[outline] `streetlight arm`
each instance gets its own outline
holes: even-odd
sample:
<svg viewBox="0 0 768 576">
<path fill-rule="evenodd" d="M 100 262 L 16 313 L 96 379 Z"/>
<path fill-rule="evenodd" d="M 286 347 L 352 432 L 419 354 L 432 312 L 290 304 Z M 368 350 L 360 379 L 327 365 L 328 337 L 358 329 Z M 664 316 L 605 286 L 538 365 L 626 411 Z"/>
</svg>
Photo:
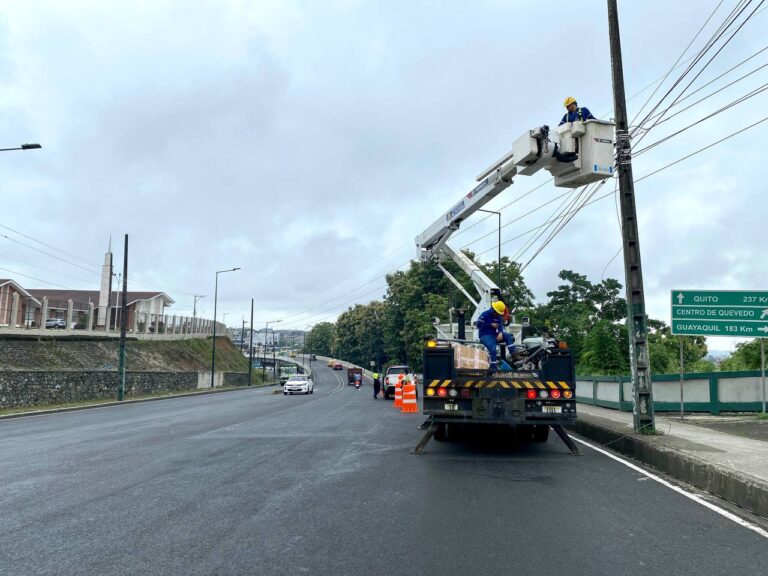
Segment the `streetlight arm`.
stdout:
<svg viewBox="0 0 768 576">
<path fill-rule="evenodd" d="M 8 148 L 4 148 L 0 149 L 0 151 L 7 151 L 24 150 L 39 149 L 43 147 L 39 144 L 35 143 L 29 143 L 27 144 L 23 144 L 18 147 Z"/>
</svg>

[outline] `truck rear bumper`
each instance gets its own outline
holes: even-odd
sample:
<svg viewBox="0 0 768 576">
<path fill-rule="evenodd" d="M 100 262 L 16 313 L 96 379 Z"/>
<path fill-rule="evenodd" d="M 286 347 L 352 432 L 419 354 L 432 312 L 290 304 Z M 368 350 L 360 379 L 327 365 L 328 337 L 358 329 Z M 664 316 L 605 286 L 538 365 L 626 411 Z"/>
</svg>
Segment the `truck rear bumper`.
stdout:
<svg viewBox="0 0 768 576">
<path fill-rule="evenodd" d="M 473 425 L 505 425 L 509 426 L 540 425 L 553 426 L 557 425 L 568 426 L 574 424 L 576 420 L 576 416 L 564 418 L 541 417 L 529 418 L 516 417 L 508 418 L 479 418 L 471 416 L 461 416 L 441 414 L 429 414 L 425 412 L 425 415 L 429 416 L 432 421 L 438 423 L 449 423 Z"/>
</svg>

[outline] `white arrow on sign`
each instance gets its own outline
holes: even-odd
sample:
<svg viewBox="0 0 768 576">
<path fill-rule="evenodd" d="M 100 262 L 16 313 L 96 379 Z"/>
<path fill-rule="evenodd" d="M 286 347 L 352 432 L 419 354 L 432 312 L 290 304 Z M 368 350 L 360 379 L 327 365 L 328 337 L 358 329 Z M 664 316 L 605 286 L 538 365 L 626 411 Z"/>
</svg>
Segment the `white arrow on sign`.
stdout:
<svg viewBox="0 0 768 576">
<path fill-rule="evenodd" d="M 762 311 L 760 318 L 761 320 L 768 316 L 768 308 L 763 310 Z"/>
<path fill-rule="evenodd" d="M 768 333 L 768 326 L 765 326 L 757 328 L 757 330 L 763 332 Z"/>
<path fill-rule="evenodd" d="M 682 305 L 684 299 L 684 295 L 681 293 L 680 292 L 677 296 L 679 306 L 680 305 Z"/>
</svg>

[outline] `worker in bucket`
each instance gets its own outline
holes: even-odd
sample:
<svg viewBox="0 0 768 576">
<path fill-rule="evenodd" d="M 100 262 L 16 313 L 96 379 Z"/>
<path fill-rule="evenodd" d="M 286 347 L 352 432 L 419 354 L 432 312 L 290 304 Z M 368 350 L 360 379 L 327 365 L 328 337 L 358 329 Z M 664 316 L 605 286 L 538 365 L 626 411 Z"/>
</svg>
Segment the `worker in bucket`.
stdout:
<svg viewBox="0 0 768 576">
<path fill-rule="evenodd" d="M 502 343 L 506 345 L 510 353 L 514 352 L 515 347 L 514 342 L 514 336 L 508 333 L 503 330 L 504 322 L 503 316 L 506 310 L 506 305 L 500 301 L 493 301 L 489 309 L 480 314 L 476 323 L 478 328 L 479 338 L 481 342 L 487 349 L 490 357 L 490 369 L 493 371 L 497 370 L 497 344 Z"/>
<path fill-rule="evenodd" d="M 563 103 L 567 110 L 566 114 L 562 118 L 559 125 L 569 122 L 590 120 L 595 118 L 589 110 L 585 107 L 579 107 L 575 98 L 568 96 Z"/>
</svg>

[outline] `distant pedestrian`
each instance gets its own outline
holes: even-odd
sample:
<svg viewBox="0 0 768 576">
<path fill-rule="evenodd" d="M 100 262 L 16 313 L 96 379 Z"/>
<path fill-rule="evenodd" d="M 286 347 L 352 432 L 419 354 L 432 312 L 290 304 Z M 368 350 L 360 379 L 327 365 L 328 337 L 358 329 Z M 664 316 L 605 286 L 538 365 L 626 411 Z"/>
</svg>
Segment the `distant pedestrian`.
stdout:
<svg viewBox="0 0 768 576">
<path fill-rule="evenodd" d="M 373 386 L 374 390 L 373 394 L 373 398 L 376 399 L 381 390 L 381 384 L 380 380 L 379 375 L 378 373 L 373 373 Z"/>
</svg>

